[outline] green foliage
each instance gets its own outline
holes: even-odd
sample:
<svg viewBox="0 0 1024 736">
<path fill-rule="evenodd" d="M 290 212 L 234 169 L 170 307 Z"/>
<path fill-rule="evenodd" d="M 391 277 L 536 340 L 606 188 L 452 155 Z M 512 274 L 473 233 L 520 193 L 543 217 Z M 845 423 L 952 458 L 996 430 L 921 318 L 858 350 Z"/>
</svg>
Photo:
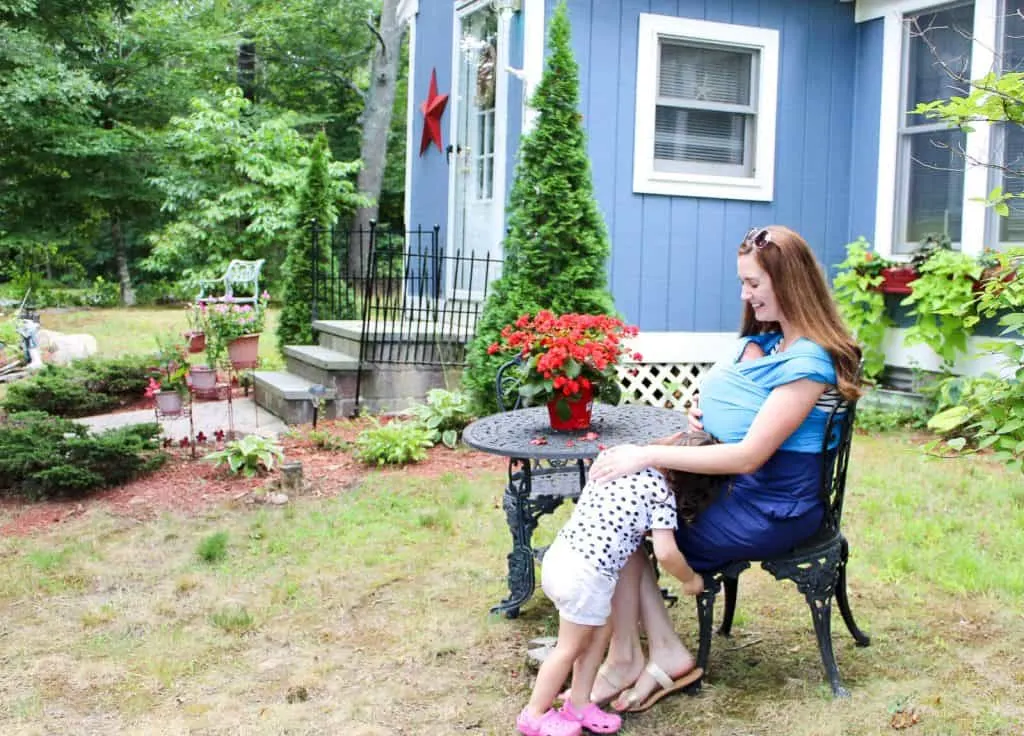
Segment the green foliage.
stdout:
<svg viewBox="0 0 1024 736">
<path fill-rule="evenodd" d="M 210 617 L 211 623 L 227 633 L 240 635 L 248 632 L 254 628 L 255 623 L 252 616 L 244 606 L 228 606 L 213 612 Z"/>
<path fill-rule="evenodd" d="M 433 432 L 416 422 L 391 421 L 366 430 L 359 434 L 355 442 L 356 447 L 355 456 L 360 461 L 368 464 L 387 465 L 400 465 L 424 460 L 427 456 L 426 450 L 433 445 L 431 438 Z"/>
<path fill-rule="evenodd" d="M 223 449 L 206 455 L 204 459 L 214 462 L 217 467 L 225 463 L 232 474 L 242 474 L 246 477 L 252 477 L 259 473 L 268 472 L 274 468 L 276 463 L 283 460 L 283 449 L 271 438 L 250 434 L 239 440 L 233 440 L 227 443 Z"/>
<path fill-rule="evenodd" d="M 331 179 L 329 173 L 330 151 L 325 133 L 320 132 L 313 141 L 305 182 L 299 196 L 298 215 L 295 228 L 289 241 L 287 254 L 282 269 L 282 309 L 277 331 L 279 350 L 288 345 L 309 345 L 315 343 L 312 327 L 312 299 L 315 268 L 310 223 L 318 227 L 329 227 L 337 220 L 337 210 L 331 194 Z M 320 269 L 325 271 L 329 237 L 326 243 L 322 242 L 317 254 Z M 350 318 L 356 316 L 351 313 L 337 318 Z"/>
<path fill-rule="evenodd" d="M 866 433 L 871 434 L 909 429 L 916 430 L 924 429 L 932 413 L 925 407 L 909 408 L 885 409 L 862 406 L 857 409 L 855 424 L 856 429 Z"/>
<path fill-rule="evenodd" d="M 471 401 L 467 395 L 459 391 L 452 392 L 442 389 L 433 389 L 428 392 L 425 404 L 418 404 L 411 409 L 421 424 L 431 432 L 431 439 L 434 444 L 440 442 L 450 448 L 454 448 L 458 442 L 461 432 L 474 418 Z"/>
<path fill-rule="evenodd" d="M 154 469 L 163 461 L 163 455 L 158 453 L 160 428 L 156 423 L 135 425 L 91 435 L 84 425 L 40 412 L 24 412 L 10 415 L 0 426 L 0 490 L 39 499 L 57 496 L 79 496 L 93 489 L 122 483 L 141 473 Z"/>
<path fill-rule="evenodd" d="M 20 350 L 21 342 L 21 338 L 17 331 L 16 319 L 12 317 L 6 319 L 0 318 L 0 345 L 5 346 L 9 352 L 9 357 L 15 351 Z"/>
<path fill-rule="evenodd" d="M 108 411 L 138 400 L 143 395 L 153 368 L 153 359 L 146 356 L 130 355 L 112 359 L 90 357 L 66 366 L 47 365 L 35 376 L 10 384 L 2 406 L 9 413 L 39 410 L 56 416 L 69 417 L 81 417 Z"/>
<path fill-rule="evenodd" d="M 342 437 L 325 430 L 311 430 L 305 434 L 305 438 L 314 444 L 318 449 L 333 451 L 347 451 L 352 444 Z"/>
<path fill-rule="evenodd" d="M 838 271 L 833 281 L 833 295 L 841 316 L 862 347 L 864 362 L 864 374 L 867 379 L 875 379 L 884 370 L 885 356 L 882 347 L 886 328 L 892 324 L 886 313 L 884 295 L 876 289 L 884 280 L 880 272 L 886 265 L 886 261 L 870 250 L 870 244 L 862 237 L 846 246 L 847 258 L 837 266 Z"/>
<path fill-rule="evenodd" d="M 981 273 L 981 266 L 970 256 L 953 251 L 937 250 L 918 268 L 919 277 L 913 282 L 913 290 L 901 303 L 912 308 L 910 313 L 916 320 L 908 329 L 904 340 L 907 345 L 924 344 L 932 348 L 947 366 L 952 366 L 958 353 L 967 352 L 967 337 L 972 334 L 979 319 L 975 306 L 976 297 L 974 286 Z"/>
<path fill-rule="evenodd" d="M 579 107 L 579 74 L 571 48 L 569 15 L 564 2 L 559 3 L 551 19 L 545 71 L 530 105 L 539 113 L 534 128 L 522 139 L 508 211 L 509 232 L 504 242 L 505 259 L 501 278 L 494 283 L 477 325 L 475 337 L 469 346 L 463 386 L 482 413 L 495 412 L 494 379 L 504 358 L 488 354 L 487 347 L 498 340 L 501 328 L 514 322 L 520 315 L 546 309 L 556 313 L 612 314 L 613 302 L 607 286 L 606 263 L 610 250 L 607 231 L 594 197 L 590 163 Z"/>
<path fill-rule="evenodd" d="M 153 250 L 146 263 L 148 269 L 161 275 L 179 271 L 188 276 L 202 275 L 196 272 L 220 273 L 231 258 L 266 259 L 271 278 L 281 262 L 281 244 L 291 238 L 298 213 L 299 192 L 306 177 L 311 145 L 296 128 L 304 121 L 295 113 L 270 114 L 255 109 L 238 88 L 229 88 L 216 105 L 198 97 L 192 101 L 192 114 L 174 119 L 166 138 L 169 154 L 162 174 L 153 180 L 165 196 L 163 208 L 175 219 L 152 237 Z M 334 205 L 352 209 L 364 201 L 355 191 L 351 176 L 359 167 L 358 163 L 328 163 L 329 189 Z"/>
<path fill-rule="evenodd" d="M 203 538 L 197 546 L 196 553 L 199 559 L 204 562 L 210 564 L 215 564 L 221 562 L 226 559 L 227 553 L 228 536 L 227 532 L 220 531 Z"/>
</svg>

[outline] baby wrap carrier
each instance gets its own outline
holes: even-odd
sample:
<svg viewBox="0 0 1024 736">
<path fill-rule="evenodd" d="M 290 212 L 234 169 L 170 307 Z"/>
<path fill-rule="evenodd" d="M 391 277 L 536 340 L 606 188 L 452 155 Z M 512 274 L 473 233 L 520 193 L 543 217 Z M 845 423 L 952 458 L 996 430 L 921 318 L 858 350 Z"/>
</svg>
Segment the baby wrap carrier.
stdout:
<svg viewBox="0 0 1024 736">
<path fill-rule="evenodd" d="M 820 497 L 821 465 L 820 455 L 828 412 L 816 407 L 759 471 L 734 476 L 728 488 L 696 521 L 677 530 L 677 541 L 691 565 L 698 570 L 712 570 L 734 560 L 761 559 L 787 551 L 817 530 L 824 510 Z M 766 354 L 762 357 L 738 363 L 733 361 L 716 364 L 703 380 L 699 396 L 705 430 L 726 444 L 741 442 L 773 388 L 804 378 L 832 387 L 836 381 L 834 365 L 827 351 L 808 339 L 802 337 L 783 352 L 772 353 L 782 339 L 778 332 L 743 338 L 737 358 L 749 341 L 757 342 Z"/>
</svg>

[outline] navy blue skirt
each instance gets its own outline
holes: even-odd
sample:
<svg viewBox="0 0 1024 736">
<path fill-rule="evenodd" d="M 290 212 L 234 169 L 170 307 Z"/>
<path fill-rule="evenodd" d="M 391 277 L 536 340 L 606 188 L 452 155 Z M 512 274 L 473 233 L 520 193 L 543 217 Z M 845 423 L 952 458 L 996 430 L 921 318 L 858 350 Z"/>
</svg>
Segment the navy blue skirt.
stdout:
<svg viewBox="0 0 1024 736">
<path fill-rule="evenodd" d="M 779 450 L 757 472 L 727 477 L 716 501 L 697 517 L 693 524 L 682 526 L 676 533 L 678 545 L 691 567 L 698 571 L 711 571 L 737 560 L 760 560 L 789 551 L 818 530 L 823 517 L 824 502 L 820 496 L 821 484 L 821 454 Z"/>
</svg>

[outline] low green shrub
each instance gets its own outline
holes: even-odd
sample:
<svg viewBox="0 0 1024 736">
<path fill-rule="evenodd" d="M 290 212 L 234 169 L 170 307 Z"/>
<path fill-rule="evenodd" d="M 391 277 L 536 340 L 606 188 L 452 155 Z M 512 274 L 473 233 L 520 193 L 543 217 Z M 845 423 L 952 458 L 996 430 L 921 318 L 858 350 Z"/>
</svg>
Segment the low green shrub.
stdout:
<svg viewBox="0 0 1024 736">
<path fill-rule="evenodd" d="M 425 404 L 418 404 L 412 408 L 412 412 L 423 426 L 431 432 L 431 439 L 433 443 L 441 442 L 450 448 L 455 448 L 462 430 L 474 419 L 471 400 L 468 395 L 459 391 L 452 392 L 442 389 L 433 389 L 428 392 Z"/>
<path fill-rule="evenodd" d="M 206 455 L 204 459 L 215 462 L 216 466 L 227 464 L 232 474 L 243 474 L 247 477 L 252 477 L 261 472 L 268 472 L 274 468 L 275 464 L 283 459 L 283 450 L 273 439 L 253 434 L 245 436 L 241 439 L 228 442 L 223 449 Z"/>
<path fill-rule="evenodd" d="M 355 457 L 362 462 L 369 464 L 386 465 L 393 464 L 398 465 L 421 461 L 427 458 L 426 450 L 433 445 L 431 431 L 416 422 L 391 421 L 363 431 L 356 439 Z"/>
<path fill-rule="evenodd" d="M 40 412 L 25 412 L 11 415 L 0 424 L 0 491 L 37 499 L 61 496 L 80 496 L 94 489 L 119 484 L 160 466 L 165 457 L 159 450 L 160 426 L 155 423 L 134 425 L 92 435 L 84 425 Z"/>
<path fill-rule="evenodd" d="M 855 425 L 856 429 L 869 434 L 910 429 L 917 430 L 924 429 L 932 413 L 931 409 L 926 407 L 885 409 L 870 407 L 859 407 L 856 414 Z"/>
<path fill-rule="evenodd" d="M 66 366 L 48 365 L 34 376 L 10 385 L 2 406 L 9 413 L 40 411 L 56 416 L 72 418 L 106 412 L 139 400 L 144 394 L 148 379 L 152 372 L 153 357 L 144 356 L 124 356 L 116 358 L 91 357 Z"/>
<path fill-rule="evenodd" d="M 196 553 L 200 560 L 209 564 L 214 564 L 223 561 L 227 555 L 228 534 L 224 531 L 220 531 L 203 538 L 197 547 Z"/>
</svg>

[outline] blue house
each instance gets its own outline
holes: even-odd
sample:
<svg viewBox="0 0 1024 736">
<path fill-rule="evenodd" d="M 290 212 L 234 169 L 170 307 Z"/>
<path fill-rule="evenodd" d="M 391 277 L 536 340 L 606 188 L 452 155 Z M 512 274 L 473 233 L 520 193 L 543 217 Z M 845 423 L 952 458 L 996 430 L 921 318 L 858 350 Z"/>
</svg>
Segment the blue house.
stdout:
<svg viewBox="0 0 1024 736">
<path fill-rule="evenodd" d="M 945 232 L 966 253 L 1024 242 L 1024 211 L 998 220 L 981 201 L 999 180 L 989 167 L 965 165 L 962 150 L 980 160 L 1024 152 L 1024 133 L 984 127 L 966 135 L 907 113 L 915 104 L 956 93 L 958 75 L 973 79 L 1024 53 L 1024 0 L 638 0 L 568 0 L 596 193 L 613 244 L 608 276 L 618 310 L 642 330 L 644 358 L 688 380 L 720 355 L 735 334 L 741 316 L 734 252 L 751 226 L 782 222 L 803 234 L 824 264 L 833 266 L 844 258 L 846 243 L 864 235 L 883 256 L 906 257 L 928 233 Z M 527 101 L 542 75 L 546 24 L 558 0 L 404 0 L 399 10 L 411 27 L 406 222 L 440 226 L 445 249 L 499 256 L 519 137 L 532 123 Z M 422 104 L 434 72 L 439 93 L 450 95 L 437 140 L 421 152 Z M 937 362 L 927 349 L 906 350 L 896 329 L 888 344 L 890 364 L 930 367 Z"/>
</svg>

